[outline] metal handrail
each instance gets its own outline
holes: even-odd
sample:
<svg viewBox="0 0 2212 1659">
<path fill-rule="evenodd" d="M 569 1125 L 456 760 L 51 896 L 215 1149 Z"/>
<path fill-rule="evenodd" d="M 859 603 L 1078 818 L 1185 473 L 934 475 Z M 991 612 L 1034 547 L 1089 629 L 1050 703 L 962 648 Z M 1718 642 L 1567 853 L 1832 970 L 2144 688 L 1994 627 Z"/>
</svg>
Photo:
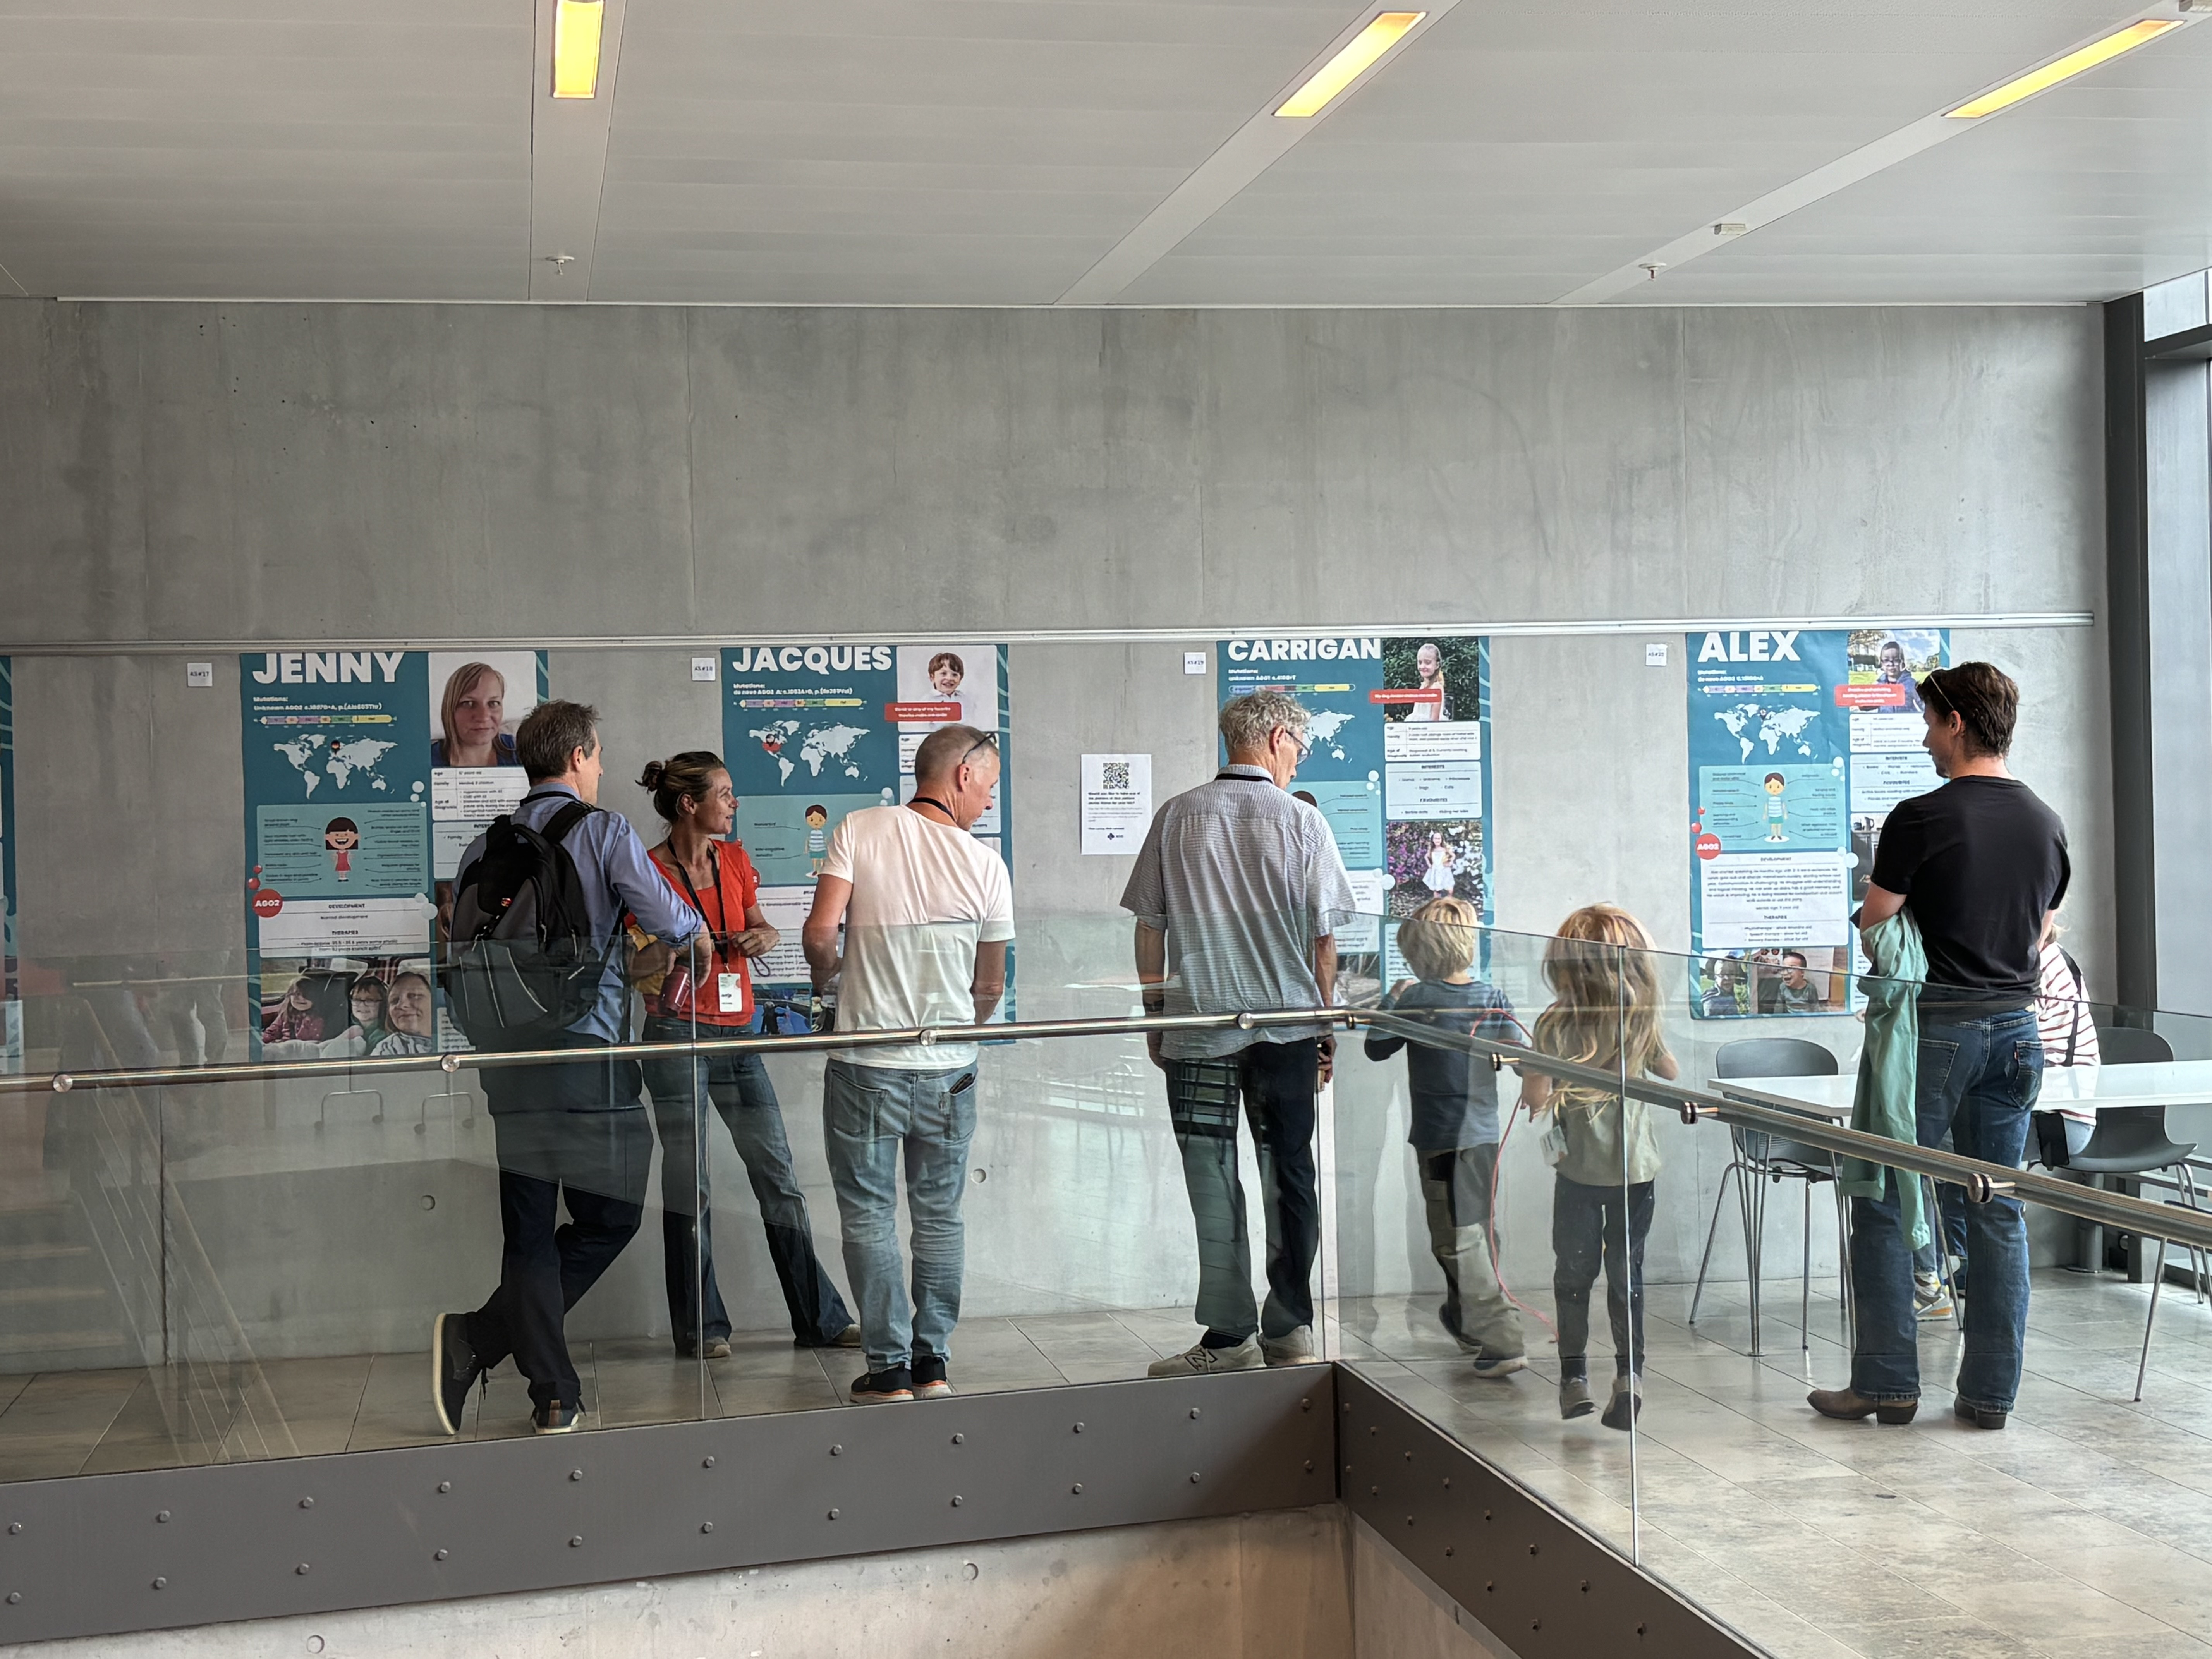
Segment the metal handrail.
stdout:
<svg viewBox="0 0 2212 1659">
<path fill-rule="evenodd" d="M 1178 1030 L 1253 1030 L 1290 1024 L 1350 1025 L 1356 1012 L 1344 1007 L 1210 1015 L 1141 1016 L 774 1036 L 758 1035 L 678 1042 L 628 1042 L 601 1046 L 368 1058 L 240 1062 L 192 1066 L 118 1068 L 102 1072 L 56 1072 L 0 1077 L 0 1092 L 66 1092 L 80 1088 L 154 1086 L 321 1077 L 375 1075 L 435 1069 L 451 1074 L 466 1067 L 482 1070 L 535 1064 L 664 1056 L 676 1050 L 708 1054 L 802 1053 L 836 1049 L 999 1042 L 1030 1038 L 1105 1036 Z"/>
<path fill-rule="evenodd" d="M 2212 1213 L 2153 1202 L 1846 1127 L 1826 1120 L 1647 1077 L 1626 1079 L 1626 1097 L 1679 1111 L 1686 1123 L 1712 1119 L 1737 1127 L 1766 1131 L 1811 1147 L 1959 1185 L 1972 1202 L 2010 1195 L 2094 1224 L 2184 1245 L 2212 1249 Z M 1361 1011 L 1353 1023 L 1437 1046 L 1457 1048 L 1539 1069 L 1542 1073 L 1621 1093 L 1624 1081 L 1619 1071 L 1556 1059 L 1526 1045 L 1501 1042 L 1380 1011 Z"/>
</svg>

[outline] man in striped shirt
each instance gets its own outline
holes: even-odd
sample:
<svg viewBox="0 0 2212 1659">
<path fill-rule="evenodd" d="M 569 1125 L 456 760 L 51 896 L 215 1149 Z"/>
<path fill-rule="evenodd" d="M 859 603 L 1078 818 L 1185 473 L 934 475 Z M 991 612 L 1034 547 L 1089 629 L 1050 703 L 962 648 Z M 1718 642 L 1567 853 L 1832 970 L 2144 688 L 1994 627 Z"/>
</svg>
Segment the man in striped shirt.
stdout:
<svg viewBox="0 0 2212 1659">
<path fill-rule="evenodd" d="M 1336 930 L 1357 907 L 1348 878 L 1322 813 L 1285 792 L 1307 750 L 1308 713 L 1285 691 L 1262 689 L 1224 704 L 1218 720 L 1229 759 L 1212 781 L 1168 800 L 1156 815 L 1120 903 L 1136 917 L 1135 956 L 1148 1012 L 1228 1013 L 1326 1006 L 1334 994 Z M 1313 1148 L 1322 1062 L 1334 1051 L 1327 1025 L 1314 1024 L 1152 1033 L 1147 1043 L 1163 1072 L 1197 1228 L 1200 1273 L 1196 1316 L 1206 1334 L 1193 1348 L 1150 1367 L 1156 1377 L 1313 1362 L 1311 1270 L 1319 1243 L 1319 1201 Z M 1267 1298 L 1255 1305 L 1237 1146 L 1239 1105 L 1254 1133 L 1266 1216 Z"/>
</svg>

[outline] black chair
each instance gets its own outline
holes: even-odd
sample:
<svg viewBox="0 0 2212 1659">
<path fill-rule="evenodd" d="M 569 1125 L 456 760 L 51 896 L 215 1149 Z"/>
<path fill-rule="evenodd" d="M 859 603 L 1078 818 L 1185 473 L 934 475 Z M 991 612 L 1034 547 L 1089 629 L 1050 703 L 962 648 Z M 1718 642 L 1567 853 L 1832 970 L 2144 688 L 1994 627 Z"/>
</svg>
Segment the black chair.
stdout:
<svg viewBox="0 0 2212 1659">
<path fill-rule="evenodd" d="M 2172 1062 L 2174 1058 L 2172 1049 L 2166 1039 L 2154 1031 L 2133 1027 L 2098 1026 L 2097 1035 L 2101 1060 L 2106 1065 Z"/>
<path fill-rule="evenodd" d="M 1810 1195 L 1814 1184 L 1836 1182 L 1840 1239 L 1847 1238 L 1846 1212 L 1839 1185 L 1840 1161 L 1826 1151 L 1761 1131 L 1731 1127 L 1733 1157 L 1724 1170 L 1699 1269 L 1688 1322 L 1694 1327 L 1730 1176 L 1735 1179 L 1744 1230 L 1751 1302 L 1752 1353 L 1759 1353 L 1759 1291 L 1765 1195 L 1755 1182 L 1802 1181 L 1806 1183 L 1801 1293 L 1801 1348 L 1809 1350 Z M 1723 1044 L 1715 1054 L 1714 1078 L 1834 1076 L 1840 1070 L 1834 1054 L 1820 1043 L 1791 1036 L 1742 1039 Z M 1842 1245 L 1844 1304 L 1850 1308 L 1848 1243 Z"/>
<path fill-rule="evenodd" d="M 2092 1137 L 2081 1152 L 2070 1156 L 2068 1167 L 2092 1176 L 2138 1176 L 2154 1172 L 2172 1171 L 2179 1181 L 2185 1207 L 2197 1209 L 2196 1188 L 2187 1161 L 2196 1150 L 2195 1144 L 2173 1141 L 2166 1134 L 2163 1106 L 2110 1107 L 2099 1111 Z M 2142 1400 L 2150 1341 L 2163 1274 L 2167 1241 L 2160 1240 L 2135 1400 Z M 2190 1251 L 2192 1278 L 2201 1297 L 2206 1283 L 2203 1261 L 2193 1246 Z M 2146 1032 L 2125 1031 L 2130 1037 L 2154 1036 Z"/>
</svg>

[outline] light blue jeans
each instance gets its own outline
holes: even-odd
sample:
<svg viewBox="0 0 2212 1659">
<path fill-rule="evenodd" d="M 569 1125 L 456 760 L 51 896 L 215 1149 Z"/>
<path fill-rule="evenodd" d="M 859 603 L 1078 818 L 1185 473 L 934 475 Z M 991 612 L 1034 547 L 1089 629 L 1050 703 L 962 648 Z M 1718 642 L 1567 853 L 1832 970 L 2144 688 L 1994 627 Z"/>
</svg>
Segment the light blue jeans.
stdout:
<svg viewBox="0 0 2212 1659">
<path fill-rule="evenodd" d="M 965 1238 L 960 1208 L 967 1181 L 968 1156 L 975 1126 L 975 1065 L 939 1072 L 861 1066 L 834 1058 L 826 1063 L 823 1114 L 827 1158 L 841 1214 L 844 1258 L 856 1300 L 865 1351 L 871 1372 L 907 1366 L 919 1355 L 950 1358 L 949 1340 L 960 1313 Z M 914 1253 L 910 1299 L 903 1279 L 897 1226 L 897 1187 L 903 1162 Z"/>
</svg>

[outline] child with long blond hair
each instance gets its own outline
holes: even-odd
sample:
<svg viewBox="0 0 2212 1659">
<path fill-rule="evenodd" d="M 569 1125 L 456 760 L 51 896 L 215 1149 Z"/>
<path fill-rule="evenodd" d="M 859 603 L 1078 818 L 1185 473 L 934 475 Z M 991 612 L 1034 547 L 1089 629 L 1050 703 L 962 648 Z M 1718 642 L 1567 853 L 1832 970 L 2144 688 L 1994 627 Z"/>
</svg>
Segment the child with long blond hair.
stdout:
<svg viewBox="0 0 2212 1659">
<path fill-rule="evenodd" d="M 1522 1098 L 1532 1118 L 1550 1117 L 1546 1140 L 1556 1172 L 1553 1222 L 1562 1417 L 1580 1418 L 1595 1408 L 1588 1376 L 1589 1298 L 1602 1261 L 1616 1366 L 1612 1394 L 1601 1419 L 1607 1426 L 1626 1431 L 1639 1407 L 1638 1384 L 1644 1354 L 1643 1256 L 1653 1213 L 1653 1184 L 1661 1164 L 1647 1106 L 1593 1083 L 1547 1076 L 1526 1065 Z M 1536 1018 L 1530 1045 L 1540 1053 L 1600 1070 L 1673 1079 L 1679 1069 L 1660 1029 L 1661 997 L 1650 936 L 1639 921 L 1617 905 L 1601 903 L 1577 909 L 1564 921 L 1546 951 L 1542 973 L 1555 999 Z"/>
</svg>

